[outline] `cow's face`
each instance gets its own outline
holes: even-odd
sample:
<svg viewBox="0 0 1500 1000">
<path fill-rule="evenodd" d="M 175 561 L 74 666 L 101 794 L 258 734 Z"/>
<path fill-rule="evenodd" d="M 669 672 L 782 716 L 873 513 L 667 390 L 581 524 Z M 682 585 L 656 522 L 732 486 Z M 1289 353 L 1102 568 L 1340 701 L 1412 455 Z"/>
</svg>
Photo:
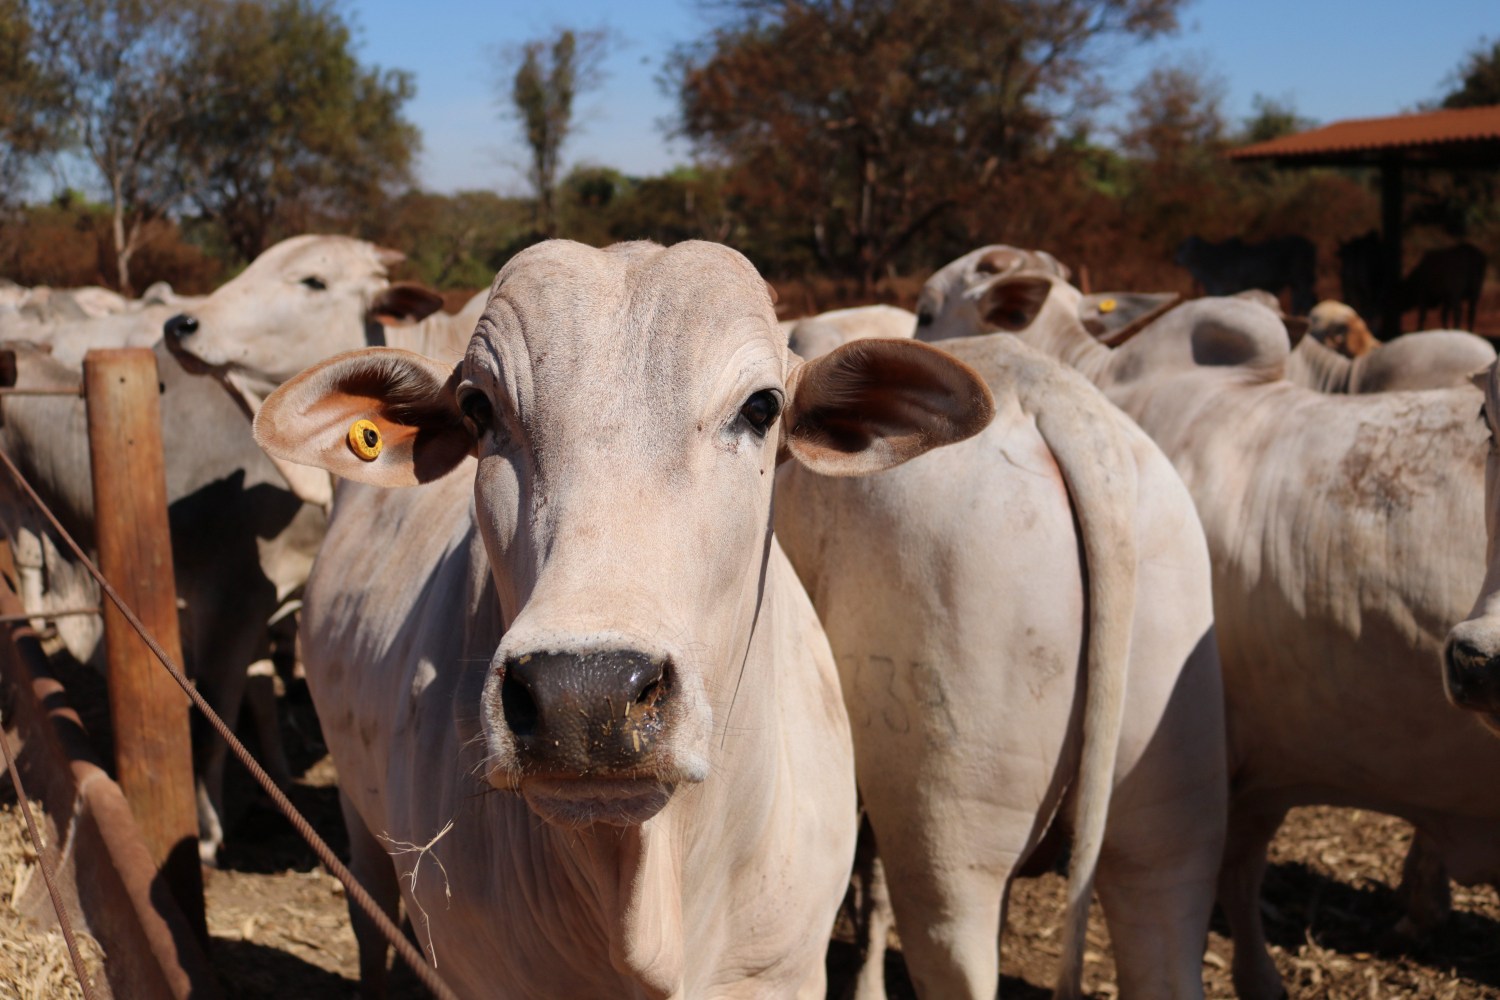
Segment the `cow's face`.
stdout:
<svg viewBox="0 0 1500 1000">
<path fill-rule="evenodd" d="M 998 325 L 986 314 L 993 309 L 994 290 L 1002 286 L 1016 287 L 1012 279 L 1022 274 L 1068 280 L 1070 270 L 1050 254 L 1043 251 L 1028 250 L 1002 245 L 990 245 L 971 252 L 951 262 L 934 273 L 925 284 L 918 300 L 916 338 L 928 342 L 995 332 Z M 1015 331 L 1018 327 L 1000 325 L 999 329 Z"/>
<path fill-rule="evenodd" d="M 189 370 L 206 370 L 231 379 L 262 396 L 307 367 L 331 355 L 369 344 L 367 326 L 384 322 L 412 322 L 439 309 L 441 298 L 414 285 L 390 285 L 386 269 L 402 259 L 401 253 L 348 237 L 305 235 L 287 239 L 266 250 L 243 271 L 189 311 L 170 318 L 163 327 L 167 345 Z"/>
<path fill-rule="evenodd" d="M 819 471 L 840 476 L 877 471 L 983 428 L 990 416 L 989 393 L 971 370 L 933 348 L 902 341 L 859 341 L 799 367 L 776 323 L 765 283 L 742 256 L 716 244 L 623 244 L 603 252 L 556 240 L 523 252 L 498 275 L 464 361 L 454 370 L 406 353 L 374 350 L 345 355 L 304 374 L 270 398 L 257 420 L 257 435 L 269 451 L 353 478 L 393 486 L 443 475 L 464 454 L 476 455 L 476 515 L 490 557 L 507 631 L 493 658 L 480 707 L 490 784 L 521 791 L 539 816 L 563 826 L 640 823 L 661 808 L 678 785 L 708 779 L 735 700 L 767 698 L 753 665 L 764 660 L 769 624 L 759 617 L 766 597 L 772 487 L 779 454 L 787 454 Z M 369 437 L 345 444 L 346 434 L 362 419 Z"/>
<path fill-rule="evenodd" d="M 1447 694 L 1452 704 L 1479 712 L 1486 725 L 1500 734 L 1500 447 L 1497 436 L 1500 426 L 1500 366 L 1492 365 L 1486 372 L 1475 377 L 1475 382 L 1485 390 L 1485 400 L 1481 417 L 1487 424 L 1490 436 L 1485 478 L 1486 552 L 1487 571 L 1480 594 L 1469 617 L 1451 630 L 1443 650 L 1444 682 Z"/>
</svg>

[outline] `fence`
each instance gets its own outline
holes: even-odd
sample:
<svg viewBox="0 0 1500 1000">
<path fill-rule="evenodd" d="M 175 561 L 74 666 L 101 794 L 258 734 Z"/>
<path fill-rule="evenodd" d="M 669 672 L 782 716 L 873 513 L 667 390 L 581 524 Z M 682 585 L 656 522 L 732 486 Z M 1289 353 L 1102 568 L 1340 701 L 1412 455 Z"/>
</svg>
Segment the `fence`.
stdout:
<svg viewBox="0 0 1500 1000">
<path fill-rule="evenodd" d="M 213 997 L 221 995 L 203 948 L 207 944 L 188 729 L 189 703 L 196 706 L 323 863 L 434 995 L 447 1000 L 455 996 L 315 832 L 182 673 L 167 510 L 155 355 L 147 349 L 90 351 L 80 388 L 7 386 L 0 394 L 81 394 L 86 401 L 100 566 L 88 558 L 9 457 L 0 451 L 0 464 L 100 587 L 103 595 L 110 709 L 115 738 L 116 785 L 97 759 L 14 594 L 0 586 L 0 621 L 12 634 L 4 667 L 17 696 L 14 721 L 36 752 L 46 808 L 54 818 L 69 817 L 69 843 L 54 854 L 72 867 L 79 910 L 105 951 L 108 985 L 122 998 Z M 86 999 L 96 995 L 74 945 L 68 907 L 36 828 L 18 770 L 9 769 Z M 0 381 L 14 381 L 15 363 L 0 356 Z M 9 763 L 12 753 L 0 728 L 0 747 Z"/>
</svg>

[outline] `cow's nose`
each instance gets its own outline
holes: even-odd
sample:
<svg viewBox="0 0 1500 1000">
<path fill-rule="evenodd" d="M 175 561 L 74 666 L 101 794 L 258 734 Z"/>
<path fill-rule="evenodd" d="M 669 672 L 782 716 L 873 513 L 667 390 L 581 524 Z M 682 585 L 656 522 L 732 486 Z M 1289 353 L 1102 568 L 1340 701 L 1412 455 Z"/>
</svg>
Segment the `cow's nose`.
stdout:
<svg viewBox="0 0 1500 1000">
<path fill-rule="evenodd" d="M 197 332 L 199 325 L 197 318 L 189 314 L 177 314 L 164 322 L 164 333 L 168 338 L 183 339 Z"/>
<path fill-rule="evenodd" d="M 602 775 L 634 771 L 647 759 L 663 729 L 672 676 L 669 662 L 631 649 L 582 653 L 539 652 L 514 656 L 505 662 L 500 696 L 505 722 L 515 741 L 518 756 L 530 770 Z"/>
<path fill-rule="evenodd" d="M 1459 707 L 1490 712 L 1500 711 L 1500 656 L 1481 648 L 1466 638 L 1454 636 L 1448 640 L 1444 650 L 1445 679 L 1449 700 Z"/>
</svg>

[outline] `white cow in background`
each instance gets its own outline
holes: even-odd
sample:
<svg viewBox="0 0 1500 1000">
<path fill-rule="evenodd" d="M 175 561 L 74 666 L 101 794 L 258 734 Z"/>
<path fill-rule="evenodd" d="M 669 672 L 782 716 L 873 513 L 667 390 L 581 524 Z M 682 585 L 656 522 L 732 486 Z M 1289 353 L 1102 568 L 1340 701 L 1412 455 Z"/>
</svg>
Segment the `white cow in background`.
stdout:
<svg viewBox="0 0 1500 1000">
<path fill-rule="evenodd" d="M 799 356 L 806 359 L 819 356 L 851 340 L 873 337 L 910 339 L 916 316 L 907 310 L 884 304 L 878 304 L 831 311 L 793 321 L 783 321 L 781 325 L 788 331 L 788 347 Z"/>
<path fill-rule="evenodd" d="M 302 629 L 308 678 L 338 768 L 357 872 L 392 911 L 400 891 L 441 974 L 465 996 L 823 997 L 827 934 L 846 885 L 855 829 L 852 753 L 832 658 L 810 604 L 770 532 L 771 495 L 778 452 L 830 474 L 872 473 L 983 429 L 992 410 L 979 377 L 943 353 L 910 342 L 864 341 L 800 367 L 776 324 L 764 281 L 741 255 L 713 244 L 627 244 L 601 251 L 555 240 L 523 251 L 497 277 L 467 353 L 459 366 L 380 348 L 337 357 L 306 372 L 263 401 L 255 426 L 267 450 L 375 486 L 425 483 L 410 490 L 344 485 L 307 596 Z M 373 980 L 384 965 L 361 920 L 362 972 Z M 447 876 L 414 867 L 426 852 L 442 860 Z M 388 852 L 400 842 L 431 845 L 425 852 Z"/>
<path fill-rule="evenodd" d="M 851 717 L 860 789 L 884 863 L 906 963 L 923 997 L 993 998 L 998 977 L 997 937 L 1012 879 L 1042 841 L 1075 835 L 1057 995 L 1079 996 L 1085 929 L 1096 865 L 1123 998 L 1202 997 L 1202 954 L 1222 850 L 1227 792 L 1221 685 L 1213 635 L 1208 554 L 1190 496 L 1155 444 L 1081 377 L 1011 338 L 976 338 L 939 344 L 982 374 L 996 399 L 997 419 L 980 435 L 867 479 L 828 478 L 789 462 L 778 475 L 775 529 L 828 631 Z M 860 999 L 881 997 L 885 926 L 877 912 L 860 980 Z"/>
<path fill-rule="evenodd" d="M 1082 370 L 1170 456 L 1194 497 L 1213 560 L 1215 616 L 1224 671 L 1231 764 L 1230 827 L 1219 895 L 1235 939 L 1234 980 L 1242 998 L 1282 996 L 1281 979 L 1267 952 L 1258 899 L 1268 844 L 1289 808 L 1314 802 L 1356 806 L 1403 816 L 1419 833 L 1404 873 L 1403 892 L 1420 931 L 1443 917 L 1447 890 L 1441 863 L 1461 882 L 1500 881 L 1500 746 L 1478 726 L 1457 723 L 1431 674 L 1448 629 L 1468 610 L 1485 572 L 1476 538 L 1482 529 L 1483 428 L 1475 417 L 1481 397 L 1472 386 L 1351 396 L 1319 393 L 1283 380 L 1288 341 L 1278 318 L 1261 306 L 1229 299 L 1201 299 L 1181 305 L 1116 351 L 1096 343 L 1076 321 L 1076 291 L 1044 275 L 1016 274 L 988 289 L 979 315 Z M 939 271 L 923 294 L 927 307 L 940 310 L 945 274 Z"/>
<path fill-rule="evenodd" d="M 1466 618 L 1451 630 L 1443 649 L 1443 674 L 1445 690 L 1450 700 L 1457 706 L 1477 712 L 1481 720 L 1492 730 L 1500 735 L 1500 447 L 1496 436 L 1500 423 L 1500 365 L 1494 365 L 1474 379 L 1485 393 L 1481 416 L 1488 434 L 1488 449 L 1485 468 L 1486 574 L 1474 605 Z"/>
</svg>

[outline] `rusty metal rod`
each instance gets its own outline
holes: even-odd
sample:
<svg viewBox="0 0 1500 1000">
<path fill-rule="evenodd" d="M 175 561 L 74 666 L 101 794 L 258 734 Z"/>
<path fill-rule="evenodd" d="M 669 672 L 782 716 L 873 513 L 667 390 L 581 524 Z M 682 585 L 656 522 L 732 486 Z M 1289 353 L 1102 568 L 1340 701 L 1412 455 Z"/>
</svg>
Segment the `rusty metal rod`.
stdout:
<svg viewBox="0 0 1500 1000">
<path fill-rule="evenodd" d="M 98 605 L 93 607 L 70 609 L 64 609 L 34 613 L 10 614 L 0 615 L 0 624 L 8 624 L 20 622 L 28 622 L 34 619 L 47 620 L 60 617 L 101 614 L 101 609 Z"/>
<path fill-rule="evenodd" d="M 96 1000 L 96 994 L 92 983 L 85 969 L 66 907 L 63 902 L 34 819 L 29 799 L 23 785 L 3 724 L 0 724 L 0 747 L 23 813 L 30 838 L 37 855 L 39 866 L 60 925 L 61 931 L 85 1000 Z"/>
<path fill-rule="evenodd" d="M 15 387 L 0 387 L 0 396 L 59 396 L 84 397 L 84 391 L 82 385 L 76 388 L 37 388 Z"/>
</svg>

